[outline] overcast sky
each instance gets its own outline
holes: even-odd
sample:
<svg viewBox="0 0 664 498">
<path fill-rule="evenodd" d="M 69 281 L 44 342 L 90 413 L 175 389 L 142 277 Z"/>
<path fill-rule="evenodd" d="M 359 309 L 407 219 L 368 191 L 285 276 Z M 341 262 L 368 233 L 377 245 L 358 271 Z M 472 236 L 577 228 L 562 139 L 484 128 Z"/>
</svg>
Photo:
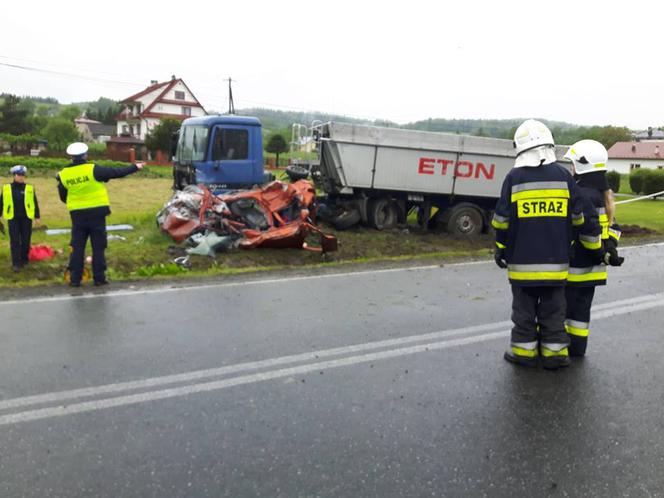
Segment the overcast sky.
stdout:
<svg viewBox="0 0 664 498">
<path fill-rule="evenodd" d="M 62 102 L 94 100 L 100 96 L 122 99 L 146 87 L 152 79 L 165 80 L 174 74 L 183 79 L 207 109 L 227 110 L 226 78 L 233 77 L 236 108 L 259 106 L 289 110 L 315 110 L 367 118 L 384 118 L 402 123 L 431 117 L 452 118 L 494 118 L 537 117 L 583 124 L 610 124 L 640 128 L 664 125 L 662 66 L 664 1 L 620 2 L 620 8 L 600 1 L 401 1 L 221 1 L 213 2 L 131 1 L 96 2 L 84 1 L 39 2 L 10 0 L 3 8 L 3 25 L 0 31 L 0 91 L 58 98 Z M 84 76 L 89 79 L 7 67 L 1 64 L 13 64 Z"/>
</svg>

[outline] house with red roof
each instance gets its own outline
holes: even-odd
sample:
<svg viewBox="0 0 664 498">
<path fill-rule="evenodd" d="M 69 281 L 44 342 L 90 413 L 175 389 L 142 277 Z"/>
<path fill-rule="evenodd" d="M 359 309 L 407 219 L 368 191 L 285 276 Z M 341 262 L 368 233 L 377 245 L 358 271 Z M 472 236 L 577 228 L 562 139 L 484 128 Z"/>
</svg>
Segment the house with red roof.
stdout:
<svg viewBox="0 0 664 498">
<path fill-rule="evenodd" d="M 639 142 L 616 142 L 608 151 L 609 160 L 606 166 L 608 170 L 627 174 L 636 169 L 644 168 L 653 169 L 664 169 L 664 143 L 661 142 L 648 140 Z"/>
<path fill-rule="evenodd" d="M 187 118 L 207 115 L 206 111 L 182 79 L 172 76 L 171 80 L 161 83 L 154 81 L 145 89 L 121 101 L 124 108 L 116 117 L 117 121 L 117 136 L 130 136 L 137 139 L 143 140 L 150 131 L 165 118 L 172 118 L 181 121 Z"/>
</svg>

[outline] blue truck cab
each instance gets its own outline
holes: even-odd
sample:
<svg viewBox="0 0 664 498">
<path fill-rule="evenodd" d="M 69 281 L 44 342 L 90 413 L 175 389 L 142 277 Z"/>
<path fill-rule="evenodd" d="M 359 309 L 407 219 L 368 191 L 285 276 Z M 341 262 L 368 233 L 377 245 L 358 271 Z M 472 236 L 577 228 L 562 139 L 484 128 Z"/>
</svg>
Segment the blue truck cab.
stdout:
<svg viewBox="0 0 664 498">
<path fill-rule="evenodd" d="M 213 192 L 244 189 L 264 183 L 270 179 L 264 170 L 261 124 L 257 118 L 231 115 L 219 115 L 191 118 L 184 120 L 181 127 L 174 156 L 173 174 L 174 178 L 174 188 L 181 189 L 190 184 L 204 184 Z"/>
</svg>

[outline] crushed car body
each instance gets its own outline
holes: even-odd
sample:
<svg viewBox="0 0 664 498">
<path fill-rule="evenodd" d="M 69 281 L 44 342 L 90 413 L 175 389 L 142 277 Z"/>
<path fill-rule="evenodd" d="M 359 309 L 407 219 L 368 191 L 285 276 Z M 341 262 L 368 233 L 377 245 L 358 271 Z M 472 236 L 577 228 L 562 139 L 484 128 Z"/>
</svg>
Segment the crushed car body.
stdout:
<svg viewBox="0 0 664 498">
<path fill-rule="evenodd" d="M 315 190 L 311 182 L 303 179 L 292 183 L 272 182 L 260 188 L 215 196 L 207 187 L 190 185 L 175 193 L 157 215 L 157 225 L 177 243 L 187 242 L 189 254 L 213 256 L 216 252 L 233 250 L 237 248 L 248 249 L 263 247 L 278 248 L 298 248 L 325 253 L 337 250 L 337 238 L 324 232 L 315 225 Z M 318 236 L 318 245 L 311 245 L 306 241 L 312 234 Z"/>
</svg>

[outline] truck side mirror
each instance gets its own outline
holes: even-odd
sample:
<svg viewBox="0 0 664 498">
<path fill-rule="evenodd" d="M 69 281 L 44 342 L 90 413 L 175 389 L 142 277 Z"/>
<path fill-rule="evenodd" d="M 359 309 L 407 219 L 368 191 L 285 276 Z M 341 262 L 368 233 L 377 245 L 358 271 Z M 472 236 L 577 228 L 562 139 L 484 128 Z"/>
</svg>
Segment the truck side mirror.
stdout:
<svg viewBox="0 0 664 498">
<path fill-rule="evenodd" d="M 175 156 L 177 151 L 177 146 L 179 139 L 179 131 L 172 133 L 170 140 L 170 155 L 172 160 Z"/>
</svg>

